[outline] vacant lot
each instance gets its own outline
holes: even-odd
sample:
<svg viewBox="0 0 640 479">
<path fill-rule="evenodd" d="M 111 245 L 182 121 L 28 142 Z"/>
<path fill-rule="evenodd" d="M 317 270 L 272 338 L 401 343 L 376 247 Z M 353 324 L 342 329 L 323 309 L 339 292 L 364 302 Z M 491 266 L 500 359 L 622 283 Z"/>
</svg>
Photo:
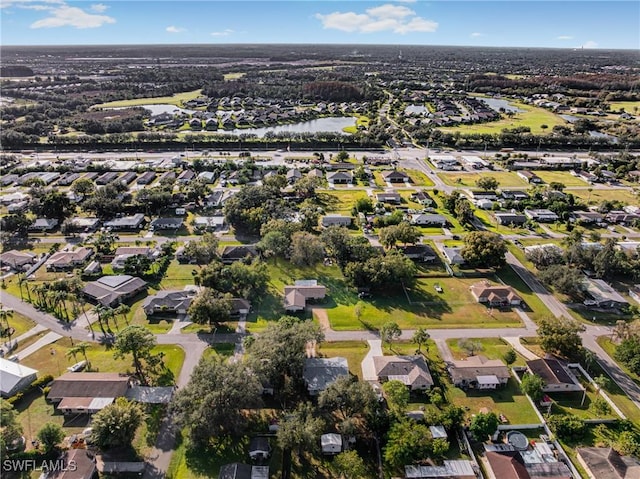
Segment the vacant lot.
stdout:
<svg viewBox="0 0 640 479">
<path fill-rule="evenodd" d="M 500 338 L 470 338 L 471 341 L 481 344 L 481 349 L 474 354 L 480 354 L 485 356 L 489 359 L 499 359 L 503 361 L 505 360 L 503 358 L 506 352 L 512 349 L 511 345 L 510 345 Z M 447 344 L 453 355 L 454 359 L 467 359 L 467 353 L 460 348 L 458 344 L 459 340 L 455 339 L 447 339 Z M 517 353 L 517 359 L 514 365 L 517 366 L 525 366 L 525 359 Z"/>
<path fill-rule="evenodd" d="M 555 171 L 537 170 L 533 172 L 547 184 L 554 182 L 558 182 L 563 184 L 568 187 L 574 186 L 578 187 L 587 186 L 588 183 L 566 171 Z"/>
<path fill-rule="evenodd" d="M 532 106 L 516 102 L 509 102 L 514 106 L 525 111 L 514 114 L 512 118 L 506 117 L 496 121 L 471 125 L 462 125 L 451 127 L 439 128 L 443 131 L 453 133 L 458 132 L 463 134 L 470 133 L 488 133 L 490 134 L 499 133 L 504 129 L 511 129 L 521 127 L 529 127 L 532 134 L 549 134 L 554 126 L 566 124 L 566 121 L 559 116 L 545 109 Z M 541 127 L 546 124 L 546 128 Z"/>
<path fill-rule="evenodd" d="M 495 178 L 499 183 L 499 187 L 521 187 L 525 188 L 528 184 L 514 173 L 510 172 L 494 172 L 472 173 L 458 172 L 450 173 L 438 173 L 438 175 L 446 184 L 454 186 L 467 187 L 475 188 L 477 179 L 486 177 Z"/>
<path fill-rule="evenodd" d="M 140 98 L 128 100 L 121 100 L 94 105 L 93 108 L 116 108 L 140 106 L 155 104 L 170 104 L 182 107 L 186 101 L 192 100 L 199 97 L 201 94 L 201 90 L 193 90 L 195 91 L 186 92 L 170 96 L 160 97 Z"/>
<path fill-rule="evenodd" d="M 619 111 L 624 108 L 624 111 L 633 115 L 636 115 L 640 109 L 640 101 L 621 101 L 619 102 L 613 102 L 609 103 L 609 107 L 611 111 Z"/>
<path fill-rule="evenodd" d="M 613 188 L 595 188 L 573 189 L 569 188 L 564 191 L 582 199 L 589 204 L 597 205 L 606 200 L 615 201 L 620 201 L 625 204 L 638 204 L 638 197 L 629 190 Z"/>
</svg>

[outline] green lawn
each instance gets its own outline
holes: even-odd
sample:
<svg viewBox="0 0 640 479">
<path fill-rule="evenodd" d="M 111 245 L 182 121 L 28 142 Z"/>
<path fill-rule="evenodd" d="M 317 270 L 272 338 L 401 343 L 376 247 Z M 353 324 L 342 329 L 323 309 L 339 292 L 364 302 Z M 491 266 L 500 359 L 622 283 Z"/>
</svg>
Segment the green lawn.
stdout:
<svg viewBox="0 0 640 479">
<path fill-rule="evenodd" d="M 353 307 L 358 301 L 354 293 L 345 296 L 346 303 L 338 303 L 333 307 L 328 307 L 329 320 L 333 328 L 337 330 L 368 329 L 377 329 L 389 321 L 395 321 L 403 329 L 412 329 L 422 326 L 432 328 L 499 327 L 518 327 L 522 324 L 514 311 L 489 311 L 485 306 L 478 304 L 469 292 L 469 287 L 479 279 L 444 278 L 419 278 L 414 287 L 407 291 L 397 290 L 375 293 L 373 298 L 361 302 L 361 318 L 357 318 Z M 437 283 L 443 288 L 443 293 L 437 293 L 435 289 Z"/>
<path fill-rule="evenodd" d="M 471 341 L 478 342 L 482 345 L 482 349 L 477 353 L 485 356 L 489 359 L 499 359 L 504 362 L 503 358 L 505 353 L 513 348 L 501 338 L 470 338 Z M 458 339 L 450 339 L 446 341 L 455 359 L 465 359 L 467 355 L 458 345 Z M 525 359 L 519 354 L 517 354 L 517 358 L 514 364 L 516 366 L 525 366 Z"/>
<path fill-rule="evenodd" d="M 597 205 L 606 200 L 615 201 L 619 201 L 628 205 L 634 205 L 638 204 L 639 200 L 638 196 L 627 190 L 616 188 L 597 189 L 593 188 L 583 189 L 574 189 L 568 188 L 563 191 L 566 193 L 570 193 L 583 200 L 588 204 L 593 205 Z"/>
<path fill-rule="evenodd" d="M 424 172 L 412 169 L 400 168 L 398 170 L 407 174 L 411 179 L 411 184 L 414 186 L 433 186 L 434 184 L 433 182 Z"/>
<path fill-rule="evenodd" d="M 633 115 L 637 114 L 638 110 L 640 110 L 640 101 L 617 101 L 608 103 L 610 111 L 618 111 L 624 108 L 624 111 Z"/>
<path fill-rule="evenodd" d="M 539 177 L 546 183 L 549 184 L 553 182 L 558 182 L 563 184 L 568 187 L 576 186 L 577 187 L 581 187 L 588 186 L 588 183 L 566 171 L 555 171 L 539 170 L 535 170 L 534 173 Z"/>
<path fill-rule="evenodd" d="M 186 101 L 192 100 L 201 96 L 201 89 L 177 94 L 171 96 L 142 98 L 126 100 L 119 100 L 95 105 L 91 108 L 116 108 L 131 107 L 155 104 L 170 104 L 182 107 Z"/>
<path fill-rule="evenodd" d="M 8 318 L 8 322 L 10 327 L 14 328 L 13 339 L 28 331 L 36 325 L 34 321 L 30 319 L 18 312 L 14 311 L 12 316 Z M 4 323 L 0 326 L 4 329 Z M 5 338 L 1 339 L 4 341 Z"/>
<path fill-rule="evenodd" d="M 319 195 L 318 196 L 326 211 L 334 213 L 349 214 L 354 206 L 356 201 L 362 198 L 366 198 L 367 194 L 365 190 L 344 189 L 346 190 L 318 190 Z"/>
<path fill-rule="evenodd" d="M 499 183 L 499 187 L 521 187 L 525 188 L 529 185 L 514 172 L 484 172 L 480 173 L 474 172 L 470 173 L 460 172 L 445 172 L 436 174 L 448 185 L 464 187 L 470 187 L 475 188 L 477 179 L 486 177 L 495 178 Z"/>
<path fill-rule="evenodd" d="M 494 134 L 499 133 L 504 129 L 511 129 L 519 127 L 529 127 L 532 134 L 550 134 L 554 126 L 568 123 L 559 116 L 545 109 L 525 104 L 515 101 L 510 101 L 511 104 L 525 111 L 517 113 L 511 118 L 507 117 L 491 122 L 468 125 L 462 125 L 440 128 L 440 130 L 451 133 L 471 134 L 482 133 Z M 548 128 L 541 128 L 545 124 Z"/>
<path fill-rule="evenodd" d="M 181 264 L 176 260 L 172 260 L 160 284 L 161 289 L 176 289 L 183 290 L 185 286 L 194 284 L 194 278 L 193 271 L 197 272 L 199 269 L 198 265 Z"/>
<path fill-rule="evenodd" d="M 348 362 L 350 373 L 362 378 L 361 362 L 369 351 L 369 347 L 367 343 L 363 341 L 340 341 L 338 342 L 324 342 L 319 345 L 317 349 L 318 355 L 324 357 L 345 357 Z"/>
</svg>

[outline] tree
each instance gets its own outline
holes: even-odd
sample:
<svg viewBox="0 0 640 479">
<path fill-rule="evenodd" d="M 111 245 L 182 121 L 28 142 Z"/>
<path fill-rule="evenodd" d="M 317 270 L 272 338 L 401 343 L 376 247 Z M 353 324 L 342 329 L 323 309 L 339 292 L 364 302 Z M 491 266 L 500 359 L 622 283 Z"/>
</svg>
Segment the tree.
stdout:
<svg viewBox="0 0 640 479">
<path fill-rule="evenodd" d="M 404 418 L 392 424 L 387 436 L 387 443 L 384 449 L 384 459 L 392 468 L 399 468 L 412 463 L 418 462 L 428 457 L 432 452 L 432 437 L 429 429 L 426 425 Z"/>
<path fill-rule="evenodd" d="M 251 235 L 257 235 L 260 231 L 262 225 L 273 219 L 287 218 L 292 211 L 281 197 L 280 190 L 271 186 L 264 185 L 262 186 L 243 186 L 238 193 L 228 199 L 224 206 L 224 210 L 226 221 L 238 231 L 244 233 Z"/>
<path fill-rule="evenodd" d="M 90 367 L 88 359 L 86 352 L 89 347 L 90 347 L 89 343 L 83 342 L 70 348 L 67 353 L 67 356 L 73 356 L 75 361 L 77 359 L 76 356 L 78 354 L 82 354 L 86 363 L 88 368 Z"/>
<path fill-rule="evenodd" d="M 146 255 L 142 254 L 138 254 L 126 258 L 124 265 L 124 273 L 140 277 L 145 275 L 150 268 L 152 264 L 152 260 Z"/>
<path fill-rule="evenodd" d="M 333 471 L 335 475 L 342 479 L 360 479 L 366 476 L 368 471 L 364 461 L 355 450 L 348 450 L 339 454 L 334 457 L 330 467 Z"/>
<path fill-rule="evenodd" d="M 318 398 L 318 406 L 322 409 L 330 413 L 338 412 L 343 420 L 345 420 L 356 417 L 364 418 L 370 414 L 374 409 L 377 403 L 377 399 L 373 390 L 369 384 L 363 381 L 359 381 L 357 377 L 351 376 L 342 376 L 321 392 Z"/>
<path fill-rule="evenodd" d="M 392 349 L 391 346 L 392 342 L 396 340 L 401 336 L 402 332 L 400 328 L 397 323 L 391 321 L 384 324 L 383 325 L 380 330 L 380 337 L 383 343 L 387 343 L 390 349 Z"/>
<path fill-rule="evenodd" d="M 260 261 L 255 260 L 248 264 L 241 261 L 236 261 L 229 266 L 216 259 L 202 269 L 198 275 L 199 281 L 201 285 L 214 289 L 223 293 L 227 293 L 247 299 L 252 300 L 260 295 L 265 289 L 269 279 L 269 275 L 266 264 Z"/>
<path fill-rule="evenodd" d="M 630 371 L 636 374 L 640 375 L 640 336 L 633 335 L 622 340 L 615 350 L 614 357 L 619 361 L 629 368 Z"/>
<path fill-rule="evenodd" d="M 580 358 L 582 354 L 582 341 L 579 333 L 584 331 L 584 326 L 574 320 L 563 318 L 543 318 L 539 323 L 538 334 L 540 341 L 540 345 L 545 352 L 558 355 L 569 358 Z"/>
<path fill-rule="evenodd" d="M 118 336 L 114 345 L 114 358 L 119 359 L 124 357 L 128 354 L 132 354 L 132 359 L 136 374 L 143 384 L 147 384 L 147 379 L 142 361 L 148 362 L 152 355 L 151 351 L 156 346 L 156 340 L 154 335 L 147 329 L 138 325 L 131 325 L 123 329 Z"/>
<path fill-rule="evenodd" d="M 499 424 L 499 420 L 496 414 L 492 412 L 487 413 L 479 413 L 474 416 L 471 422 L 469 429 L 475 438 L 480 441 L 484 441 L 488 436 L 492 435 L 497 429 Z"/>
<path fill-rule="evenodd" d="M 609 404 L 605 399 L 605 398 L 601 396 L 597 396 L 590 404 L 590 409 L 592 409 L 595 414 L 599 417 L 605 416 L 611 413 L 611 408 Z"/>
<path fill-rule="evenodd" d="M 517 359 L 517 355 L 514 349 L 512 348 L 511 348 L 505 352 L 503 356 L 503 358 L 507 366 L 511 366 Z"/>
<path fill-rule="evenodd" d="M 139 405 L 133 402 L 130 402 L 123 397 L 120 397 L 113 403 L 105 407 L 93 415 L 91 425 L 92 429 L 91 436 L 91 441 L 99 447 L 104 449 L 129 446 L 134 438 L 137 428 L 141 425 L 143 417 L 142 411 Z"/>
<path fill-rule="evenodd" d="M 462 250 L 461 254 L 467 264 L 472 267 L 495 268 L 500 268 L 505 265 L 506 261 L 505 257 L 507 250 L 506 244 L 500 235 L 491 232 L 483 231 L 474 231 L 466 235 L 464 241 L 465 245 Z"/>
<path fill-rule="evenodd" d="M 232 301 L 233 297 L 230 293 L 223 294 L 209 288 L 203 288 L 197 296 L 192 301 L 188 309 L 188 313 L 191 320 L 198 324 L 218 324 L 229 320 L 230 318 L 233 306 Z"/>
<path fill-rule="evenodd" d="M 18 419 L 18 414 L 14 409 L 12 404 L 3 399 L 0 399 L 0 447 L 4 458 L 4 453 L 8 447 L 21 438 L 23 431 L 22 427 Z"/>
<path fill-rule="evenodd" d="M 562 249 L 554 245 L 546 245 L 538 247 L 532 249 L 528 248 L 525 252 L 527 259 L 531 261 L 538 270 L 541 270 L 550 266 L 560 264 L 563 262 L 563 253 Z"/>
<path fill-rule="evenodd" d="M 472 340 L 467 338 L 458 340 L 458 347 L 464 351 L 469 356 L 474 356 L 478 352 L 483 350 L 482 342 Z"/>
<path fill-rule="evenodd" d="M 557 435 L 559 439 L 563 440 L 570 439 L 578 439 L 582 437 L 586 429 L 586 425 L 583 420 L 576 416 L 571 414 L 553 414 L 547 417 L 547 423 L 552 432 Z"/>
<path fill-rule="evenodd" d="M 82 177 L 84 178 L 79 178 L 74 181 L 71 186 L 71 190 L 75 193 L 79 195 L 86 196 L 93 195 L 96 191 L 95 185 L 91 179 Z"/>
<path fill-rule="evenodd" d="M 288 254 L 291 246 L 291 241 L 282 231 L 271 231 L 262 237 L 262 239 L 257 244 L 257 248 L 265 257 L 276 256 L 284 256 Z"/>
<path fill-rule="evenodd" d="M 544 380 L 540 376 L 533 374 L 525 374 L 521 381 L 520 388 L 523 393 L 528 395 L 533 401 L 537 402 L 541 400 L 544 394 L 543 389 L 545 385 Z"/>
<path fill-rule="evenodd" d="M 210 263 L 213 259 L 218 257 L 218 248 L 219 242 L 217 237 L 211 233 L 205 233 L 201 238 L 196 241 L 190 241 L 184 245 L 184 256 L 196 264 L 201 265 Z"/>
<path fill-rule="evenodd" d="M 44 449 L 44 453 L 48 453 L 54 450 L 59 443 L 64 439 L 65 433 L 61 426 L 55 423 L 48 422 L 44 424 L 37 434 L 37 437 L 42 444 Z"/>
<path fill-rule="evenodd" d="M 114 246 L 116 241 L 118 237 L 114 234 L 110 232 L 106 231 L 102 231 L 95 234 L 91 242 L 96 249 L 97 253 L 104 255 L 111 255 L 114 251 Z"/>
<path fill-rule="evenodd" d="M 398 417 L 400 417 L 404 414 L 409 403 L 410 396 L 408 388 L 404 383 L 398 380 L 391 380 L 384 383 L 382 387 L 386 398 L 389 409 Z"/>
<path fill-rule="evenodd" d="M 491 177 L 483 176 L 478 178 L 475 183 L 477 187 L 485 191 L 492 191 L 497 189 L 499 185 L 498 179 Z"/>
<path fill-rule="evenodd" d="M 412 342 L 418 346 L 418 353 L 421 353 L 421 349 L 423 345 L 427 346 L 427 352 L 428 350 L 428 342 L 430 338 L 430 335 L 424 328 L 420 327 L 415 332 L 412 338 Z"/>
<path fill-rule="evenodd" d="M 372 200 L 368 197 L 364 197 L 356 200 L 355 204 L 355 208 L 357 212 L 362 213 L 370 213 L 374 211 L 374 206 Z"/>
<path fill-rule="evenodd" d="M 346 264 L 344 271 L 344 275 L 353 285 L 361 287 L 368 287 L 372 289 L 381 289 L 396 288 L 401 285 L 410 286 L 415 280 L 415 276 L 417 269 L 415 263 L 401 252 L 396 250 L 390 250 L 385 256 L 375 255 L 363 260 L 357 262 L 351 261 Z"/>
<path fill-rule="evenodd" d="M 314 406 L 309 402 L 304 402 L 299 404 L 295 410 L 285 416 L 278 426 L 277 437 L 278 445 L 284 450 L 291 450 L 296 449 L 300 457 L 302 454 L 303 450 L 312 451 L 317 450 L 319 442 L 318 438 L 324 431 L 324 421 L 317 415 Z"/>
<path fill-rule="evenodd" d="M 404 221 L 396 225 L 389 226 L 379 229 L 379 235 L 380 243 L 387 248 L 395 247 L 396 243 L 413 244 L 417 242 L 421 235 L 418 229 L 412 226 L 408 222 Z"/>
<path fill-rule="evenodd" d="M 297 232 L 292 235 L 290 258 L 292 263 L 301 266 L 305 265 L 310 266 L 314 265 L 321 261 L 324 257 L 324 246 L 318 237 L 308 232 Z"/>
<path fill-rule="evenodd" d="M 560 293 L 565 294 L 573 300 L 577 300 L 581 299 L 584 293 L 582 288 L 583 276 L 582 272 L 573 266 L 557 264 L 553 264 L 538 272 L 538 277 L 545 285 L 550 286 L 556 291 Z"/>
<path fill-rule="evenodd" d="M 176 422 L 179 426 L 187 429 L 190 440 L 197 446 L 207 447 L 212 439 L 227 435 L 238 437 L 245 433 L 248 422 L 246 410 L 261 407 L 262 386 L 257 376 L 241 362 L 226 363 L 214 356 L 204 356 L 194 370 L 187 385 L 176 393 L 169 408 L 175 413 Z"/>
<path fill-rule="evenodd" d="M 276 322 L 270 322 L 265 329 L 253 342 L 247 350 L 253 368 L 260 376 L 268 381 L 277 388 L 284 386 L 286 377 L 301 382 L 307 342 L 311 341 L 320 342 L 324 337 L 318 325 L 289 316 L 283 316 Z"/>
<path fill-rule="evenodd" d="M 310 176 L 305 176 L 300 179 L 296 181 L 293 187 L 294 192 L 299 196 L 307 199 L 316 197 L 316 189 L 320 186 L 321 180 L 318 178 Z"/>
<path fill-rule="evenodd" d="M 30 207 L 35 214 L 43 216 L 47 218 L 55 218 L 61 223 L 75 211 L 75 206 L 71 204 L 70 200 L 63 191 L 53 190 L 48 190 L 42 197 L 33 199 Z"/>
<path fill-rule="evenodd" d="M 626 430 L 619 433 L 617 437 L 612 446 L 619 454 L 624 455 L 632 455 L 637 456 L 640 452 L 640 435 L 636 432 L 632 430 Z"/>
</svg>

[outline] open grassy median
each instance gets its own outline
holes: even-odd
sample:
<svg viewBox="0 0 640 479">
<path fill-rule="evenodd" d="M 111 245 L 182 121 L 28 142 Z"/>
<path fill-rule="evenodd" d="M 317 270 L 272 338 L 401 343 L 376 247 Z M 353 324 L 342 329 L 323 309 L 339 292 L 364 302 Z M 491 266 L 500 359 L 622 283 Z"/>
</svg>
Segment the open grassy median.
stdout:
<svg viewBox="0 0 640 479">
<path fill-rule="evenodd" d="M 528 184 L 514 173 L 512 172 L 484 172 L 480 173 L 474 172 L 456 172 L 450 173 L 448 172 L 438 173 L 437 174 L 445 183 L 452 186 L 476 188 L 476 181 L 481 178 L 495 178 L 499 183 L 499 187 L 518 187 L 527 188 Z"/>
</svg>

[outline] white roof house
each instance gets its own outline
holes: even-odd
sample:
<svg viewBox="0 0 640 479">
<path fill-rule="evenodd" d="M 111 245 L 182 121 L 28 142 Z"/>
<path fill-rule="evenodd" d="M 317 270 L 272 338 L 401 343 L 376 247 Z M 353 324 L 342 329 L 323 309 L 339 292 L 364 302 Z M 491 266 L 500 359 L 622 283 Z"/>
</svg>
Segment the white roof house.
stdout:
<svg viewBox="0 0 640 479">
<path fill-rule="evenodd" d="M 336 454 L 342 452 L 342 437 L 340 434 L 332 433 L 328 433 L 321 436 L 321 445 L 323 454 Z"/>
<path fill-rule="evenodd" d="M 0 395 L 5 398 L 10 397 L 29 386 L 35 379 L 38 371 L 15 362 L 0 358 Z"/>
</svg>

